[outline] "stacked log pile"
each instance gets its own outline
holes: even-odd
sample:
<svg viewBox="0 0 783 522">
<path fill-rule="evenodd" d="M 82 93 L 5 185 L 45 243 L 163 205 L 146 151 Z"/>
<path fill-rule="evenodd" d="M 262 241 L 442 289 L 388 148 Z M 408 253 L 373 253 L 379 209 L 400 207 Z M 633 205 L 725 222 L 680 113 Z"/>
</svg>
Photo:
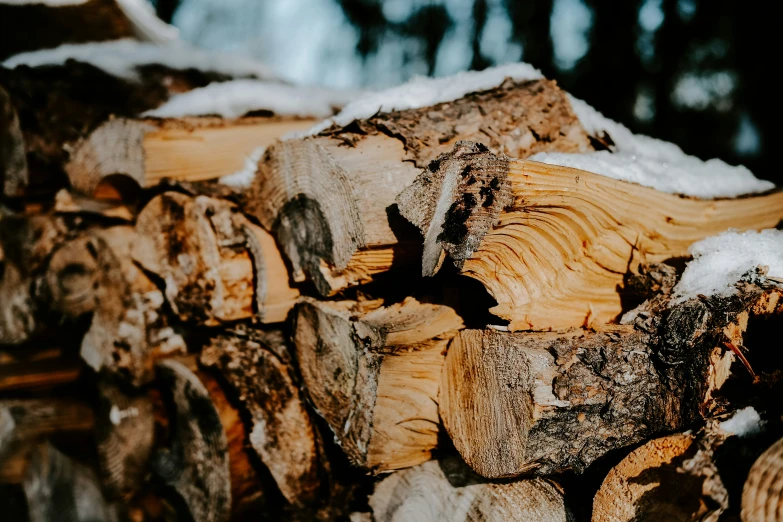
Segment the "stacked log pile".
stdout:
<svg viewBox="0 0 783 522">
<path fill-rule="evenodd" d="M 282 134 L 311 125 L 306 119 L 251 115 L 243 118 L 143 119 L 134 111 L 113 119 L 96 117 L 38 162 L 51 136 L 33 126 L 51 107 L 34 107 L 17 82 L 0 99 L 0 161 L 6 188 L 0 223 L 0 505 L 28 520 L 362 520 L 480 521 L 783 520 L 781 449 L 783 360 L 774 338 L 783 326 L 783 283 L 768 267 L 750 266 L 729 292 L 687 296 L 675 291 L 691 244 L 729 229 L 774 229 L 783 219 L 783 193 L 775 190 L 720 200 L 685 197 L 591 172 L 529 160 L 536 152 L 588 154 L 613 147 L 612 137 L 584 125 L 568 95 L 547 79 L 516 77 L 423 107 L 384 110 L 343 124 L 339 118 L 306 136 L 279 140 Z M 230 187 L 213 179 L 234 171 L 257 148 L 264 147 L 249 188 Z M 66 174 L 66 184 L 23 186 L 54 169 Z M 2 72 L 17 81 L 35 69 Z"/>
</svg>

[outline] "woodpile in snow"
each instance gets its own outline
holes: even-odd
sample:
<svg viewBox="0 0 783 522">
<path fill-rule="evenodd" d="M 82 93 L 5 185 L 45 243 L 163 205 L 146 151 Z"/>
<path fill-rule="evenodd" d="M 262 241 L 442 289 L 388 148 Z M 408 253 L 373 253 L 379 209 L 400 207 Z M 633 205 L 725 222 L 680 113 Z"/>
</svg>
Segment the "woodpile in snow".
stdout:
<svg viewBox="0 0 783 522">
<path fill-rule="evenodd" d="M 12 56 L 0 67 L 0 164 L 3 194 L 0 222 L 0 504 L 11 520 L 177 520 L 528 521 L 783 520 L 783 351 L 783 231 L 783 192 L 742 168 L 688 156 L 675 146 L 638 135 L 605 118 L 524 63 L 436 80 L 421 79 L 381 93 L 341 93 L 298 87 L 266 77 L 258 64 L 207 57 L 184 48 L 122 40 L 77 44 Z"/>
</svg>

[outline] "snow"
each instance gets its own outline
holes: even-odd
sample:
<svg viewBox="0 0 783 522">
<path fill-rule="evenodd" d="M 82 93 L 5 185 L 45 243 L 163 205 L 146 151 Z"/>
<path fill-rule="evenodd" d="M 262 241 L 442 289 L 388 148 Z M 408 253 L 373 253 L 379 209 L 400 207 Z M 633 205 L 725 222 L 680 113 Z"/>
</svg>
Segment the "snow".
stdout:
<svg viewBox="0 0 783 522">
<path fill-rule="evenodd" d="M 458 99 L 469 93 L 490 89 L 499 85 L 507 78 L 522 81 L 542 78 L 540 71 L 525 63 L 514 63 L 487 69 L 483 71 L 474 71 L 462 72 L 452 76 L 440 78 L 415 77 L 407 83 L 385 90 L 366 94 L 347 105 L 339 114 L 320 123 L 310 130 L 308 134 L 316 134 L 334 125 L 345 126 L 356 120 L 367 119 L 377 113 L 421 108 Z"/>
<path fill-rule="evenodd" d="M 747 407 L 735 412 L 733 416 L 719 424 L 719 429 L 724 432 L 741 437 L 752 435 L 761 431 L 763 423 L 757 411 L 752 407 Z"/>
<path fill-rule="evenodd" d="M 531 156 L 530 160 L 556 165 L 581 169 L 608 177 L 653 188 L 662 192 L 685 195 L 705 199 L 725 197 L 735 197 L 743 194 L 766 191 L 775 187 L 771 182 L 757 179 L 745 166 L 733 167 L 716 158 L 705 162 L 692 156 L 683 155 L 677 160 L 671 160 L 659 157 L 622 153 L 619 149 L 617 153 L 602 151 L 584 154 L 552 153 L 541 153 Z"/>
<path fill-rule="evenodd" d="M 146 0 L 116 0 L 117 4 L 131 23 L 137 37 L 143 40 L 158 43 L 164 43 L 178 39 L 179 32 L 177 28 L 164 22 L 158 18 L 152 5 Z"/>
<path fill-rule="evenodd" d="M 678 194 L 707 199 L 725 197 L 734 197 L 745 194 L 763 192 L 774 188 L 774 184 L 757 178 L 744 166 L 731 166 L 718 159 L 704 161 L 686 154 L 675 144 L 641 135 L 635 135 L 625 126 L 607 118 L 581 100 L 570 97 L 573 109 L 588 134 L 598 137 L 606 132 L 615 145 L 615 152 L 603 151 L 583 154 L 539 153 L 528 159 L 545 163 L 582 169 L 616 179 L 627 181 L 654 188 L 663 192 Z"/>
<path fill-rule="evenodd" d="M 243 169 L 234 173 L 219 178 L 219 183 L 229 186 L 240 189 L 249 187 L 254 179 L 258 167 L 258 163 L 261 159 L 266 149 L 265 147 L 259 147 L 255 149 L 246 157 Z"/>
<path fill-rule="evenodd" d="M 314 87 L 301 87 L 257 80 L 236 80 L 227 82 L 216 83 L 171 97 L 164 105 L 146 113 L 145 116 L 162 117 L 176 117 L 206 115 L 218 115 L 228 118 L 236 118 L 256 110 L 268 110 L 280 115 L 325 118 L 335 113 L 335 108 L 342 107 L 353 93 L 328 90 Z"/>
<path fill-rule="evenodd" d="M 767 275 L 776 278 L 783 277 L 783 230 L 768 229 L 759 232 L 753 231 L 740 232 L 730 231 L 707 238 L 692 245 L 689 250 L 694 259 L 688 263 L 680 280 L 673 290 L 674 302 L 681 302 L 701 294 L 708 295 L 728 296 L 737 292 L 735 286 L 745 274 L 759 266 L 768 266 Z"/>
<path fill-rule="evenodd" d="M 65 44 L 55 48 L 35 51 L 18 54 L 7 59 L 0 65 L 11 69 L 21 65 L 36 67 L 51 65 L 61 65 L 70 59 L 91 64 L 115 76 L 132 80 L 137 78 L 137 67 L 145 65 L 158 64 L 174 69 L 186 69 L 191 68 L 238 77 L 275 78 L 266 66 L 254 60 L 238 55 L 231 55 L 203 52 L 178 41 L 162 45 L 129 39 L 122 39 L 113 41 L 76 44 Z"/>
</svg>

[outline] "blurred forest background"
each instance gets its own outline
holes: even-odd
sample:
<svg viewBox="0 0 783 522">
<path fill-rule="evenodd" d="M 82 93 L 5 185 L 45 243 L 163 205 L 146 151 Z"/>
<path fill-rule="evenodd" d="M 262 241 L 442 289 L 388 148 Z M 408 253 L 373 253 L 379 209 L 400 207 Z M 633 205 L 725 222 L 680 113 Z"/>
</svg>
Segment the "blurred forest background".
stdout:
<svg viewBox="0 0 783 522">
<path fill-rule="evenodd" d="M 415 75 L 441 76 L 520 60 L 529 62 L 570 92 L 633 130 L 677 143 L 687 152 L 704 158 L 719 157 L 733 164 L 745 164 L 757 175 L 783 184 L 783 174 L 774 164 L 774 126 L 781 107 L 775 101 L 779 85 L 769 77 L 771 53 L 780 47 L 777 20 L 768 10 L 774 4 L 722 0 L 194 0 L 158 0 L 154 2 L 160 17 L 180 28 L 182 38 L 203 48 L 244 52 L 265 61 L 284 77 L 300 83 L 340 87 L 380 88 L 398 84 Z"/>
</svg>

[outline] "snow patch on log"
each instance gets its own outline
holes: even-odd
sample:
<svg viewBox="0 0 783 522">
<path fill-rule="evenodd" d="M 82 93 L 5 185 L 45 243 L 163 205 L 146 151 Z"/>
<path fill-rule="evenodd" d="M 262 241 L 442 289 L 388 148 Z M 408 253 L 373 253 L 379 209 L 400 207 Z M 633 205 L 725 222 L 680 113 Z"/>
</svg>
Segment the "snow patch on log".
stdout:
<svg viewBox="0 0 783 522">
<path fill-rule="evenodd" d="M 279 116 L 294 116 L 327 118 L 346 104 L 352 92 L 343 92 L 307 86 L 292 86 L 279 83 L 254 80 L 234 80 L 234 81 L 215 83 L 173 96 L 164 105 L 145 113 L 145 116 L 168 118 L 191 116 L 216 115 L 226 118 L 239 118 L 253 111 L 269 111 Z"/>
<path fill-rule="evenodd" d="M 760 432 L 764 423 L 761 419 L 757 411 L 752 407 L 746 407 L 736 412 L 733 416 L 719 424 L 719 429 L 726 433 L 743 437 L 755 434 Z"/>
<path fill-rule="evenodd" d="M 691 245 L 689 251 L 694 258 L 687 266 L 679 282 L 674 289 L 675 303 L 682 302 L 699 295 L 732 295 L 737 293 L 735 286 L 745 275 L 759 267 L 768 267 L 767 274 L 774 277 L 783 277 L 783 231 L 772 229 L 742 232 L 729 231 L 719 235 L 710 237 Z"/>
<path fill-rule="evenodd" d="M 463 97 L 468 93 L 486 90 L 499 86 L 508 78 L 520 81 L 539 79 L 544 78 L 539 71 L 527 63 L 516 63 L 491 68 L 481 71 L 462 72 L 452 76 L 440 78 L 430 78 L 417 76 L 405 84 L 381 91 L 366 94 L 348 105 L 336 116 L 320 123 L 311 129 L 308 134 L 317 134 L 334 125 L 344 127 L 356 120 L 368 119 L 378 112 L 387 112 L 421 108 L 455 100 Z"/>
<path fill-rule="evenodd" d="M 250 77 L 274 80 L 275 76 L 268 67 L 252 59 L 243 56 L 204 52 L 178 41 L 162 45 L 128 39 L 121 39 L 115 41 L 74 44 L 65 44 L 55 48 L 21 53 L 7 59 L 0 65 L 10 69 L 23 65 L 34 67 L 61 65 L 70 60 L 91 64 L 112 75 L 131 80 L 138 79 L 137 68 L 146 65 L 160 65 L 174 69 L 194 69 L 228 75 L 234 77 Z"/>
<path fill-rule="evenodd" d="M 607 118 L 583 101 L 569 96 L 572 107 L 586 131 L 600 141 L 605 141 L 613 150 L 582 154 L 539 153 L 528 159 L 549 164 L 577 168 L 620 180 L 627 181 L 654 188 L 663 192 L 686 195 L 706 199 L 724 197 L 734 197 L 744 194 L 764 192 L 775 188 L 774 183 L 756 178 L 745 166 L 732 166 L 718 159 L 703 161 L 696 157 L 686 154 L 676 144 L 633 133 L 624 125 Z"/>
</svg>

